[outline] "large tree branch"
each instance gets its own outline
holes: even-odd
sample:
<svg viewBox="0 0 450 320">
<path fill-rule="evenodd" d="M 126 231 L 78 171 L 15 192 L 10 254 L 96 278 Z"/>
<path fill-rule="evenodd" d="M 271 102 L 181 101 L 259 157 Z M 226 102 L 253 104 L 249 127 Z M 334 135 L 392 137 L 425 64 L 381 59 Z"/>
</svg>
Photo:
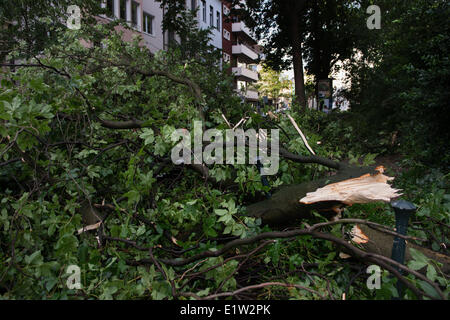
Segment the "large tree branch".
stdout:
<svg viewBox="0 0 450 320">
<path fill-rule="evenodd" d="M 347 167 L 344 165 L 339 164 L 340 170 L 333 176 L 327 177 L 317 180 L 306 182 L 300 184 L 281 187 L 278 191 L 273 194 L 270 199 L 251 204 L 246 207 L 247 214 L 252 217 L 261 218 L 264 224 L 279 226 L 291 225 L 305 218 L 310 218 L 313 210 L 334 216 L 333 207 L 343 204 L 338 201 L 329 201 L 310 204 L 300 203 L 300 200 L 307 195 L 307 193 L 312 192 L 330 183 L 334 183 L 352 178 L 356 178 L 368 173 L 373 174 L 377 173 L 374 168 L 368 167 L 364 168 L 352 167 Z M 313 162 L 305 160 L 309 159 L 316 160 L 316 163 L 322 162 L 321 157 L 312 156 L 307 157 L 301 157 L 302 163 Z"/>
<path fill-rule="evenodd" d="M 134 129 L 141 128 L 145 127 L 145 122 L 140 120 L 117 121 L 100 119 L 101 118 L 97 119 L 100 121 L 103 127 L 111 129 Z"/>
<path fill-rule="evenodd" d="M 303 156 L 295 154 L 281 147 L 279 149 L 279 154 L 284 158 L 295 162 L 308 164 L 306 163 L 314 163 L 322 165 L 331 168 L 339 170 L 342 166 L 341 164 L 332 160 L 318 156 L 313 155 L 309 156 Z"/>
<path fill-rule="evenodd" d="M 134 69 L 135 72 L 142 75 L 146 77 L 161 76 L 165 77 L 171 80 L 176 83 L 183 84 L 191 88 L 196 98 L 200 101 L 202 100 L 202 92 L 200 88 L 196 83 L 191 80 L 187 78 L 182 78 L 174 75 L 166 71 L 162 70 L 157 70 L 145 71 L 137 69 Z"/>
<path fill-rule="evenodd" d="M 426 282 L 432 286 L 441 299 L 446 299 L 445 295 L 443 294 L 438 285 L 420 273 L 409 268 L 385 256 L 371 252 L 367 252 L 342 239 L 327 233 L 321 232 L 316 230 L 326 226 L 341 223 L 354 223 L 355 219 L 347 219 L 345 220 L 321 223 L 302 229 L 298 229 L 286 231 L 281 231 L 265 232 L 249 238 L 237 239 L 227 243 L 221 249 L 214 251 L 207 250 L 185 259 L 160 259 L 159 261 L 165 264 L 173 266 L 183 266 L 208 257 L 217 257 L 222 255 L 234 248 L 240 246 L 252 244 L 262 240 L 280 238 L 290 238 L 300 236 L 310 235 L 316 238 L 330 241 L 346 249 L 346 251 L 356 258 L 366 262 L 371 262 L 379 265 L 393 274 L 403 283 L 409 288 L 418 296 L 425 296 L 435 298 L 428 294 L 419 290 L 404 276 L 396 269 L 405 271 Z M 140 259 L 139 264 L 152 264 L 155 262 L 150 259 Z M 367 222 L 363 220 L 358 222 Z"/>
<path fill-rule="evenodd" d="M 176 83 L 185 85 L 191 89 L 196 99 L 197 109 L 202 120 L 205 120 L 203 108 L 203 103 L 202 91 L 199 85 L 187 78 L 182 78 L 163 70 L 156 70 L 146 71 L 135 68 L 132 71 L 145 77 L 162 76 L 167 78 Z M 98 119 L 104 127 L 114 129 L 134 129 L 143 127 L 144 122 L 139 120 L 119 121 L 106 120 Z M 9 67 L 38 67 L 48 69 L 56 73 L 69 79 L 72 77 L 66 71 L 62 71 L 50 65 L 44 64 L 39 58 L 35 57 L 39 64 L 0 64 L 0 66 Z M 76 89 L 77 91 L 83 98 L 88 105 L 93 110 L 87 98 L 80 90 Z M 123 67 L 132 67 L 128 65 L 116 65 Z"/>
</svg>

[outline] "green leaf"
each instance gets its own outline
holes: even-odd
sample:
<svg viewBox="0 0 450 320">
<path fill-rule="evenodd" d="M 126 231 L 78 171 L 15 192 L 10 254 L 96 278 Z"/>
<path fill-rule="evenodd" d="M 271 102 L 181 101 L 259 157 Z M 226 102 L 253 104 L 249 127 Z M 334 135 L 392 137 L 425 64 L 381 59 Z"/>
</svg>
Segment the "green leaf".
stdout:
<svg viewBox="0 0 450 320">
<path fill-rule="evenodd" d="M 152 143 L 155 141 L 154 134 L 153 130 L 150 128 L 146 128 L 142 129 L 143 132 L 138 136 L 142 139 L 144 139 L 144 144 L 147 145 Z"/>
<path fill-rule="evenodd" d="M 428 264 L 428 260 L 429 260 L 424 254 L 417 250 L 413 248 L 410 248 L 410 252 L 412 257 L 414 260 L 411 260 L 408 264 L 409 267 L 414 270 L 418 270 L 424 267 Z"/>
<path fill-rule="evenodd" d="M 209 294 L 210 290 L 210 288 L 204 288 L 206 289 L 201 290 L 196 293 L 198 297 L 199 296 L 201 297 L 203 296 L 207 296 Z"/>
<path fill-rule="evenodd" d="M 141 225 L 136 232 L 136 236 L 139 236 L 145 233 L 146 230 L 145 225 Z"/>
<path fill-rule="evenodd" d="M 425 262 L 418 261 L 414 260 L 412 260 L 408 262 L 408 267 L 413 270 L 419 270 L 425 267 L 428 264 Z"/>
<path fill-rule="evenodd" d="M 171 288 L 168 282 L 166 281 L 155 281 L 157 282 L 153 282 L 151 293 L 152 298 L 155 300 L 161 300 L 171 295 Z"/>
<path fill-rule="evenodd" d="M 422 280 L 420 280 L 418 281 L 420 286 L 424 291 L 425 292 L 431 296 L 437 299 L 440 299 L 440 297 L 436 290 L 432 287 L 429 283 Z"/>
<path fill-rule="evenodd" d="M 82 264 L 86 264 L 89 260 L 89 248 L 87 245 L 83 244 L 79 247 L 78 253 L 79 261 Z"/>
<path fill-rule="evenodd" d="M 53 278 L 49 280 L 48 280 L 45 285 L 46 289 L 50 292 L 52 289 L 58 282 L 57 278 Z"/>
<path fill-rule="evenodd" d="M 435 268 L 430 264 L 429 264 L 427 268 L 427 274 L 426 272 L 427 279 L 428 277 L 431 281 L 435 281 L 437 276 L 437 273 Z"/>
<path fill-rule="evenodd" d="M 29 265 L 34 263 L 38 261 L 40 257 L 42 261 L 41 251 L 39 250 L 37 251 L 36 251 L 32 254 L 28 256 L 25 256 L 25 263 Z"/>
<path fill-rule="evenodd" d="M 56 250 L 56 254 L 59 256 L 67 255 L 73 252 L 77 249 L 78 245 L 78 240 L 74 235 L 70 234 L 64 234 L 58 241 L 56 244 L 55 248 Z"/>
<path fill-rule="evenodd" d="M 228 213 L 228 211 L 224 209 L 215 209 L 214 211 L 217 215 L 222 216 Z"/>
<path fill-rule="evenodd" d="M 128 198 L 128 204 L 131 205 L 138 202 L 140 199 L 140 193 L 136 190 L 131 190 L 123 195 Z"/>
</svg>

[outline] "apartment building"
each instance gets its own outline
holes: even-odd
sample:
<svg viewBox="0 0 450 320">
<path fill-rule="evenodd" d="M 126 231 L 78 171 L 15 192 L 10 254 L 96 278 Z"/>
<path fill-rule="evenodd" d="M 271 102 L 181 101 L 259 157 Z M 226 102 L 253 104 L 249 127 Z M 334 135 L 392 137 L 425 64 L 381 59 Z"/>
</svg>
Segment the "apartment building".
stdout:
<svg viewBox="0 0 450 320">
<path fill-rule="evenodd" d="M 222 1 L 218 0 L 187 0 L 187 7 L 194 11 L 197 9 L 197 17 L 198 25 L 200 29 L 205 29 L 210 28 L 211 32 L 211 44 L 217 48 L 222 50 Z"/>
<path fill-rule="evenodd" d="M 225 0 L 186 0 L 185 7 L 196 12 L 196 18 L 198 22 L 198 27 L 202 29 L 211 28 L 211 44 L 223 51 L 223 62 L 231 64 L 230 72 L 234 73 L 234 88 L 246 101 L 257 102 L 259 98 L 258 92 L 252 88 L 252 84 L 258 82 L 257 64 L 260 56 L 257 43 L 243 21 L 239 21 L 237 17 L 231 15 L 231 5 Z M 170 42 L 178 39 L 177 35 L 167 31 L 163 33 L 162 22 L 164 11 L 160 6 L 160 2 L 153 0 L 105 0 L 101 5 L 109 10 L 105 19 L 125 19 L 135 31 L 121 29 L 125 32 L 123 37 L 125 41 L 131 40 L 133 34 L 140 34 L 143 39 L 143 45 L 147 46 L 152 53 L 167 49 Z"/>
<path fill-rule="evenodd" d="M 163 16 L 163 11 L 160 6 L 160 3 L 153 0 L 106 0 L 102 2 L 102 7 L 107 8 L 108 12 L 103 18 L 108 19 L 122 19 L 128 22 L 134 31 L 121 28 L 117 28 L 124 32 L 123 38 L 126 42 L 132 39 L 133 34 L 140 34 L 143 39 L 143 44 L 153 53 L 164 49 L 164 41 L 165 39 L 161 25 Z"/>
<path fill-rule="evenodd" d="M 161 7 L 161 3 L 154 0 L 104 0 L 102 6 L 107 8 L 109 12 L 106 18 L 113 19 L 118 18 L 128 21 L 135 31 L 141 34 L 144 40 L 144 44 L 154 53 L 159 50 L 165 50 L 170 42 L 177 39 L 176 35 L 170 32 L 163 32 L 161 24 L 163 19 L 164 11 Z M 222 47 L 222 9 L 220 0 L 186 0 L 186 9 L 197 10 L 197 18 L 199 28 L 211 28 L 211 43 L 220 50 Z M 130 40 L 133 33 L 124 29 L 124 40 Z"/>
<path fill-rule="evenodd" d="M 257 102 L 259 99 L 259 93 L 251 86 L 259 80 L 257 69 L 257 64 L 259 59 L 258 46 L 256 41 L 247 26 L 235 16 L 231 16 L 231 5 L 226 1 L 222 1 L 222 8 L 223 16 L 222 23 L 223 27 L 222 34 L 223 60 L 231 65 L 231 71 L 234 75 L 234 89 L 241 94 L 246 101 L 251 102 Z"/>
</svg>

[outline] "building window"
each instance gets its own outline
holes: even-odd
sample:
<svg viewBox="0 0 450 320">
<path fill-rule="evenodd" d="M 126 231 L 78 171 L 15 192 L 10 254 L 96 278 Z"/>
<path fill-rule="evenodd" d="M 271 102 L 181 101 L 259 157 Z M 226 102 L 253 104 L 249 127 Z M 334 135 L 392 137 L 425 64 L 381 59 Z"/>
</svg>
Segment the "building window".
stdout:
<svg viewBox="0 0 450 320">
<path fill-rule="evenodd" d="M 144 20 L 143 27 L 143 31 L 149 34 L 153 34 L 153 23 L 154 17 L 151 15 L 145 12 L 143 14 Z"/>
<path fill-rule="evenodd" d="M 223 60 L 226 64 L 227 63 L 230 61 L 230 56 L 229 54 L 224 52 L 223 55 Z"/>
<path fill-rule="evenodd" d="M 206 1 L 204 0 L 202 0 L 202 12 L 203 22 L 207 23 L 206 22 Z"/>
<path fill-rule="evenodd" d="M 216 14 L 216 29 L 219 30 L 220 30 L 220 20 L 221 16 L 219 11 L 217 11 Z"/>
<path fill-rule="evenodd" d="M 133 1 L 132 0 L 131 7 L 131 22 L 133 27 L 137 27 L 138 25 L 138 20 L 139 4 Z"/>
<path fill-rule="evenodd" d="M 228 16 L 230 12 L 230 10 L 224 3 L 223 8 L 223 14 L 226 16 Z"/>
<path fill-rule="evenodd" d="M 195 11 L 197 7 L 196 0 L 191 0 L 191 11 L 194 12 L 195 12 Z"/>
<path fill-rule="evenodd" d="M 223 30 L 223 36 L 226 40 L 230 40 L 230 32 L 228 30 L 224 29 Z"/>
<path fill-rule="evenodd" d="M 214 26 L 213 19 L 213 14 L 214 16 L 213 10 L 213 6 L 210 6 L 210 26 L 212 27 Z"/>
<path fill-rule="evenodd" d="M 114 5 L 115 1 L 116 0 L 108 0 L 106 1 L 107 15 L 109 17 L 114 17 L 115 7 Z"/>
<path fill-rule="evenodd" d="M 168 43 L 169 47 L 173 47 L 174 46 L 176 42 L 175 37 L 175 33 L 173 31 L 169 31 L 168 34 Z"/>
<path fill-rule="evenodd" d="M 120 0 L 119 17 L 120 19 L 127 20 L 126 11 L 127 13 L 126 3 L 127 5 L 126 1 L 127 2 L 126 0 Z"/>
</svg>

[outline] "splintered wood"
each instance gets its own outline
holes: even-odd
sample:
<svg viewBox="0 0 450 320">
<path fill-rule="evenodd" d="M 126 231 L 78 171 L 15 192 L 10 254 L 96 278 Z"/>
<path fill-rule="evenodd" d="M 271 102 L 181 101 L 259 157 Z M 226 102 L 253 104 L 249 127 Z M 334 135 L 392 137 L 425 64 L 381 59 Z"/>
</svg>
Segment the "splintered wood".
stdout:
<svg viewBox="0 0 450 320">
<path fill-rule="evenodd" d="M 352 241 L 358 244 L 363 244 L 368 242 L 369 241 L 369 237 L 363 233 L 363 232 L 359 226 L 357 225 L 356 225 L 352 228 L 351 233 Z"/>
<path fill-rule="evenodd" d="M 78 229 L 77 233 L 79 234 L 92 230 L 94 230 L 100 227 L 102 223 L 102 221 L 99 221 L 98 223 L 86 226 L 82 228 Z"/>
<path fill-rule="evenodd" d="M 327 186 L 320 188 L 313 192 L 307 193 L 307 195 L 300 200 L 300 203 L 306 204 L 310 204 L 327 201 L 338 201 L 347 205 L 351 205 L 357 203 L 366 203 L 379 201 L 390 202 L 391 199 L 401 195 L 400 190 L 392 188 L 387 182 L 394 179 L 383 174 L 384 169 L 381 165 L 375 169 L 379 172 L 375 174 L 366 174 L 359 177 L 350 179 L 327 185 Z"/>
</svg>

